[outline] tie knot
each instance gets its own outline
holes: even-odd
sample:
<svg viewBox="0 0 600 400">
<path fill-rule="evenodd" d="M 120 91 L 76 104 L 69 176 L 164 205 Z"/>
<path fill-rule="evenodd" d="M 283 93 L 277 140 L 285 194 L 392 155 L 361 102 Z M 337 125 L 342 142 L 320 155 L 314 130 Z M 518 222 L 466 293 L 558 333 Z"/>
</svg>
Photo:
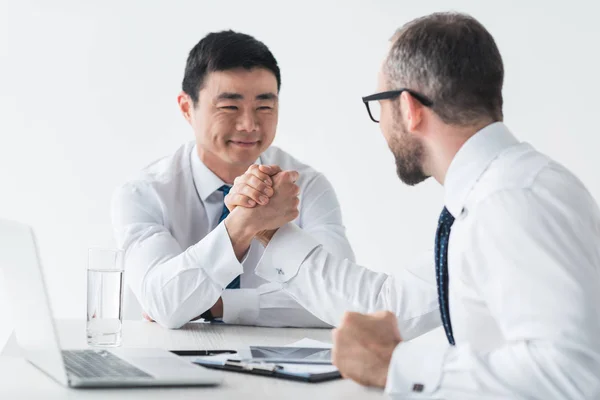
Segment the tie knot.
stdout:
<svg viewBox="0 0 600 400">
<path fill-rule="evenodd" d="M 454 216 L 450 213 L 446 207 L 444 207 L 440 215 L 438 224 L 441 225 L 447 225 L 451 226 L 454 222 L 455 220 Z"/>
<path fill-rule="evenodd" d="M 231 187 L 228 185 L 224 185 L 217 189 L 225 195 L 223 196 L 227 196 L 229 194 Z"/>
</svg>

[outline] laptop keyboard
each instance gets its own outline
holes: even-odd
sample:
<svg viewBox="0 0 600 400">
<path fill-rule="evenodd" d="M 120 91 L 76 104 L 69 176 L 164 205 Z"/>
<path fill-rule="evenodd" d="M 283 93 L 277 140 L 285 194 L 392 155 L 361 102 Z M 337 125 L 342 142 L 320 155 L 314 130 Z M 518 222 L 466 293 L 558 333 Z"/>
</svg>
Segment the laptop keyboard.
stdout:
<svg viewBox="0 0 600 400">
<path fill-rule="evenodd" d="M 81 350 L 73 351 L 62 351 L 63 357 L 68 373 L 81 378 L 109 378 L 116 379 L 139 378 L 152 378 L 152 376 L 137 368 L 131 364 L 107 351 Z"/>
</svg>

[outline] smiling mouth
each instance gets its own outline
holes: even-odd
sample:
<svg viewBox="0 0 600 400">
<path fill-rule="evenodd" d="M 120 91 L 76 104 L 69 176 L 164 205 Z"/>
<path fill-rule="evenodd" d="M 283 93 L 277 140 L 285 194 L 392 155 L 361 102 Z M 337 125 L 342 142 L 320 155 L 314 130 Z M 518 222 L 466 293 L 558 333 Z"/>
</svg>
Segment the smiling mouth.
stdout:
<svg viewBox="0 0 600 400">
<path fill-rule="evenodd" d="M 252 146 L 258 145 L 259 141 L 237 141 L 231 140 L 228 142 L 237 146 L 249 148 L 247 147 L 254 147 Z"/>
</svg>

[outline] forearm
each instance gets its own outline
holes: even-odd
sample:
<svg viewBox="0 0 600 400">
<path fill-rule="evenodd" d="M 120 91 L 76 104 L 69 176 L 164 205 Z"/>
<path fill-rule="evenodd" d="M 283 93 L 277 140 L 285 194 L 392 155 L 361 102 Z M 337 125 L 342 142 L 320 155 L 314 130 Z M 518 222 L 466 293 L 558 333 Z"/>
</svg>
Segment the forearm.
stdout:
<svg viewBox="0 0 600 400">
<path fill-rule="evenodd" d="M 316 249 L 307 259 L 294 279 L 284 286 L 286 292 L 317 317 L 334 326 L 338 326 L 343 315 L 347 310 L 367 314 L 383 310 L 392 312 L 397 316 L 400 331 L 407 341 L 441 325 L 435 290 L 429 287 L 421 291 L 417 288 L 419 284 L 409 271 L 403 271 L 395 277 L 373 271 L 358 265 L 347 259 L 341 260 L 334 257 L 322 249 Z M 398 284 L 399 278 L 404 280 Z"/>
<path fill-rule="evenodd" d="M 255 324 L 259 326 L 280 327 L 317 328 L 331 328 L 332 326 L 322 321 L 302 306 L 287 293 L 280 289 L 279 285 L 269 284 L 265 284 L 258 288 L 259 293 L 259 312 Z"/>
<path fill-rule="evenodd" d="M 193 269 L 178 274 L 170 279 L 167 285 L 161 286 L 161 279 L 153 279 L 156 275 L 149 275 L 145 282 L 145 290 L 139 299 L 142 306 L 151 318 L 164 327 L 171 329 L 177 329 L 190 321 L 198 319 L 203 312 L 212 308 L 219 300 L 223 289 L 216 284 L 200 269 Z M 168 262 L 158 267 L 169 267 Z"/>
<path fill-rule="evenodd" d="M 369 270 L 356 264 L 350 260 L 333 256 L 323 249 L 311 236 L 294 226 L 289 225 L 277 232 L 270 242 L 256 271 L 258 275 L 270 281 L 283 283 L 283 289 L 300 304 L 320 319 L 336 327 L 344 312 L 351 311 L 366 313 L 382 310 L 389 310 L 398 316 L 402 334 L 407 337 L 414 337 L 440 325 L 435 286 L 404 270 L 395 277 Z"/>
<path fill-rule="evenodd" d="M 177 328 L 197 317 L 216 303 L 227 284 L 244 271 L 236 257 L 224 226 L 222 224 L 199 242 L 182 252 L 173 245 L 167 246 L 162 233 L 153 235 L 130 245 L 127 252 L 128 282 L 145 311 L 153 319 L 162 325 L 171 328 Z"/>
<path fill-rule="evenodd" d="M 595 399 L 600 393 L 597 372 L 600 367 L 600 360 L 597 353 L 572 348 L 541 340 L 522 340 L 513 342 L 490 352 L 478 352 L 465 345 L 436 347 L 423 343 L 401 343 L 396 349 L 390 365 L 386 388 L 386 392 L 394 397 L 404 398 L 409 395 L 413 398 L 442 398 L 447 400 L 472 398 L 551 399 Z"/>
<path fill-rule="evenodd" d="M 235 208 L 225 220 L 224 224 L 228 233 L 234 253 L 238 260 L 241 261 L 248 250 L 254 237 L 259 233 L 252 229 L 248 223 Z"/>
</svg>

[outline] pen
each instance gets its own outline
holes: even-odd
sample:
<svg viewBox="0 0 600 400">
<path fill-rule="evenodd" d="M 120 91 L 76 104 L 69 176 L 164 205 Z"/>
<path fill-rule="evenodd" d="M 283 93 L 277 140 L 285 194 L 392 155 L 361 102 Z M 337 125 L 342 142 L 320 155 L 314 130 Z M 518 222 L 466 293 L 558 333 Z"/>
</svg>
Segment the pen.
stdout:
<svg viewBox="0 0 600 400">
<path fill-rule="evenodd" d="M 235 354 L 238 352 L 234 350 L 171 350 L 169 351 L 179 356 L 208 356 L 222 354 Z"/>
</svg>

